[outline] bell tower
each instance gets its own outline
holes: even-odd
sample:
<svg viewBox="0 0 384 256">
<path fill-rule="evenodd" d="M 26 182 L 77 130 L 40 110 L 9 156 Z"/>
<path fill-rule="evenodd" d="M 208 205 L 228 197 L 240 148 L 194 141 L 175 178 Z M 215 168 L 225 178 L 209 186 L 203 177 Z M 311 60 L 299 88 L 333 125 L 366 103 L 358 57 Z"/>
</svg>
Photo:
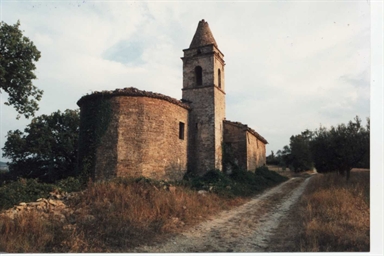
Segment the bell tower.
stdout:
<svg viewBox="0 0 384 256">
<path fill-rule="evenodd" d="M 225 88 L 224 69 L 225 63 L 223 59 L 224 55 L 219 49 L 210 29 L 207 22 L 204 19 L 199 22 L 196 32 L 188 49 L 183 50 L 184 56 L 181 58 L 183 62 L 183 78 L 182 99 L 190 103 L 191 111 L 189 117 L 188 170 L 196 173 L 200 175 L 209 170 L 216 169 L 222 170 L 223 121 L 225 117 Z"/>
</svg>

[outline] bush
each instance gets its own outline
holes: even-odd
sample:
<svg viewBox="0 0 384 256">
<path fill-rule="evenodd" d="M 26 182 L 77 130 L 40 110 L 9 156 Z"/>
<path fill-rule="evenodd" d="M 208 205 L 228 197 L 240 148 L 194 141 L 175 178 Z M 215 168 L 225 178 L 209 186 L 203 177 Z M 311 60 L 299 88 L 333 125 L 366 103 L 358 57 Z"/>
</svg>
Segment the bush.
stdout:
<svg viewBox="0 0 384 256">
<path fill-rule="evenodd" d="M 40 183 L 35 179 L 19 179 L 19 180 L 11 182 L 0 187 L 0 209 L 5 209 L 10 208 L 17 204 L 21 202 L 28 202 L 37 200 L 39 198 L 48 197 L 50 192 L 58 188 L 51 184 Z"/>
<path fill-rule="evenodd" d="M 232 198 L 238 196 L 246 196 L 246 197 L 254 195 L 267 187 L 272 186 L 287 180 L 288 179 L 272 171 L 269 171 L 267 167 L 260 167 L 254 172 L 242 170 L 234 170 L 232 174 L 228 175 L 218 170 L 211 170 L 201 177 L 197 177 L 191 178 L 189 183 L 191 188 L 197 190 L 205 190 L 213 192 L 219 195 Z"/>
<path fill-rule="evenodd" d="M 273 183 L 277 182 L 279 183 L 287 180 L 288 178 L 284 176 L 282 176 L 277 173 L 273 171 L 270 171 L 266 166 L 262 166 L 262 167 L 257 168 L 255 172 L 255 175 L 265 178 L 265 179 L 273 182 Z"/>
<path fill-rule="evenodd" d="M 56 184 L 59 188 L 60 190 L 68 192 L 76 192 L 82 190 L 85 186 L 85 185 L 82 180 L 79 179 L 81 178 L 69 177 L 68 178 L 60 180 L 61 181 L 56 182 Z"/>
<path fill-rule="evenodd" d="M 0 210 L 10 208 L 22 202 L 29 202 L 37 200 L 39 198 L 47 198 L 50 194 L 48 193 L 56 190 L 68 192 L 74 192 L 82 190 L 85 186 L 80 179 L 72 177 L 68 177 L 59 181 L 54 184 L 41 183 L 36 179 L 24 179 L 22 178 L 15 181 L 11 181 L 5 182 L 0 187 Z"/>
</svg>

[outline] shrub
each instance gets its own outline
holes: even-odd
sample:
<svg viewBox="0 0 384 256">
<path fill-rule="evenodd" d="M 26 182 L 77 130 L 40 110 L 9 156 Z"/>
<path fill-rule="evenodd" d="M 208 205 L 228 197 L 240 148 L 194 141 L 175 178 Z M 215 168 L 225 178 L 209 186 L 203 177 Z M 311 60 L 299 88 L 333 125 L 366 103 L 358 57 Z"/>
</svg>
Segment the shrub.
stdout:
<svg viewBox="0 0 384 256">
<path fill-rule="evenodd" d="M 0 209 L 6 209 L 11 207 L 21 202 L 35 201 L 39 198 L 44 197 L 48 197 L 50 192 L 58 188 L 51 184 L 40 183 L 35 179 L 19 179 L 19 180 L 11 182 L 0 187 Z"/>
<path fill-rule="evenodd" d="M 80 178 L 70 177 L 68 177 L 68 178 L 60 180 L 61 181 L 56 182 L 56 184 L 59 188 L 61 190 L 68 192 L 74 192 L 82 190 L 85 186 L 81 179 Z"/>
<path fill-rule="evenodd" d="M 260 167 L 254 172 L 242 170 L 234 170 L 232 174 L 228 175 L 218 170 L 211 170 L 201 177 L 195 177 L 190 180 L 190 188 L 197 190 L 201 190 L 201 189 L 210 191 L 222 196 L 230 197 L 230 198 L 238 196 L 246 196 L 246 197 L 254 195 L 267 187 L 275 185 L 288 179 L 272 171 L 269 171 L 267 167 Z"/>
</svg>

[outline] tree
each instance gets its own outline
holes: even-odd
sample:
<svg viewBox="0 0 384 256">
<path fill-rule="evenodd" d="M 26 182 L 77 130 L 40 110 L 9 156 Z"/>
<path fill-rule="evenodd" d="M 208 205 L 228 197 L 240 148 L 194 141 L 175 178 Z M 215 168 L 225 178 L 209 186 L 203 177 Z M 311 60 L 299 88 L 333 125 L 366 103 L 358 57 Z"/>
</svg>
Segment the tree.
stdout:
<svg viewBox="0 0 384 256">
<path fill-rule="evenodd" d="M 275 155 L 273 151 L 272 150 L 270 155 L 266 157 L 266 161 L 267 165 L 279 165 L 279 163 L 280 163 L 278 158 Z"/>
<path fill-rule="evenodd" d="M 369 158 L 370 136 L 370 122 L 367 118 L 367 125 L 365 129 L 361 124 L 361 120 L 357 115 L 353 121 L 350 121 L 347 125 L 341 124 L 328 130 L 322 127 L 314 133 L 314 138 L 311 142 L 310 145 L 315 166 L 318 172 L 329 172 L 336 171 L 343 175 L 346 173 L 347 181 L 349 178 L 351 169 L 360 165 L 360 167 L 369 167 Z"/>
<path fill-rule="evenodd" d="M 290 164 L 295 172 L 305 171 L 313 168 L 312 159 L 312 157 L 309 144 L 311 139 L 313 135 L 311 131 L 307 130 L 296 136 L 291 136 L 290 141 Z"/>
<path fill-rule="evenodd" d="M 9 167 L 11 173 L 15 177 L 38 178 L 46 182 L 53 182 L 53 181 L 75 175 L 75 171 L 77 155 L 79 124 L 79 110 L 67 110 L 63 113 L 59 111 L 55 112 L 50 115 L 42 115 L 32 119 L 31 123 L 25 128 L 24 133 L 18 130 L 8 132 L 7 140 L 3 149 L 3 157 L 9 157 L 12 161 Z"/>
<path fill-rule="evenodd" d="M 279 150 L 276 152 L 277 158 L 279 161 L 279 166 L 281 166 L 285 168 L 290 166 L 291 164 L 291 150 L 289 146 L 285 145 L 283 148 L 283 150 Z"/>
<path fill-rule="evenodd" d="M 18 113 L 17 120 L 21 114 L 28 118 L 34 115 L 38 108 L 38 104 L 37 103 L 41 98 L 43 91 L 38 89 L 32 84 L 32 80 L 37 78 L 33 72 L 36 68 L 34 62 L 38 61 L 40 57 L 40 53 L 35 46 L 32 41 L 23 35 L 19 28 L 20 23 L 19 21 L 14 25 L 8 25 L 4 22 L 0 22 L 0 94 L 3 89 L 8 95 L 8 102 L 4 103 L 7 105 L 13 105 Z"/>
</svg>

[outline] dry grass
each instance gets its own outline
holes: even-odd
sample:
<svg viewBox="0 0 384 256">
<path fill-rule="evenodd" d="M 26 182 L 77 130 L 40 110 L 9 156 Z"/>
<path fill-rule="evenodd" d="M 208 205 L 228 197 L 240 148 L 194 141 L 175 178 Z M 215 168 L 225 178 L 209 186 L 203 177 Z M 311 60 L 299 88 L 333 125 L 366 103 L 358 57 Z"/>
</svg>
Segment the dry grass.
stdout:
<svg viewBox="0 0 384 256">
<path fill-rule="evenodd" d="M 344 178 L 334 174 L 318 175 L 311 180 L 300 202 L 300 207 L 301 217 L 303 221 L 303 230 L 301 234 L 300 251 L 321 252 L 362 252 L 369 251 L 370 245 L 370 229 L 369 188 L 369 172 L 353 172 L 348 183 Z"/>
<path fill-rule="evenodd" d="M 90 215 L 95 218 L 90 221 L 84 221 L 78 224 L 82 232 L 85 248 L 79 248 L 83 251 L 120 251 L 142 243 L 155 242 L 160 234 L 175 232 L 186 226 L 193 224 L 207 216 L 229 207 L 240 202 L 235 200 L 227 201 L 213 194 L 208 194 L 204 196 L 198 194 L 185 188 L 179 187 L 173 192 L 161 188 L 157 188 L 150 184 L 145 182 L 129 184 L 108 182 L 108 183 L 91 184 L 78 202 L 75 202 L 75 207 L 83 209 L 83 213 L 86 217 Z"/>
<path fill-rule="evenodd" d="M 156 242 L 165 236 L 179 231 L 200 221 L 208 216 L 245 202 L 243 198 L 231 199 L 223 198 L 211 193 L 200 195 L 196 192 L 178 185 L 174 191 L 159 187 L 145 181 L 137 182 L 126 180 L 113 181 L 115 182 L 89 183 L 88 188 L 71 201 L 70 205 L 74 211 L 74 223 L 70 224 L 69 220 L 63 223 L 52 220 L 43 220 L 37 215 L 30 213 L 13 221 L 4 217 L 0 218 L 0 251 L 11 252 L 124 252 L 139 244 Z"/>
<path fill-rule="evenodd" d="M 41 252 L 47 252 L 45 249 L 50 247 L 56 243 L 58 243 L 64 233 L 59 223 L 52 220 L 42 220 L 38 214 L 34 212 L 26 212 L 12 220 L 6 217 L 1 217 L 0 222 L 0 252 L 10 252 L 17 253 L 28 252 L 32 253 Z"/>
</svg>

